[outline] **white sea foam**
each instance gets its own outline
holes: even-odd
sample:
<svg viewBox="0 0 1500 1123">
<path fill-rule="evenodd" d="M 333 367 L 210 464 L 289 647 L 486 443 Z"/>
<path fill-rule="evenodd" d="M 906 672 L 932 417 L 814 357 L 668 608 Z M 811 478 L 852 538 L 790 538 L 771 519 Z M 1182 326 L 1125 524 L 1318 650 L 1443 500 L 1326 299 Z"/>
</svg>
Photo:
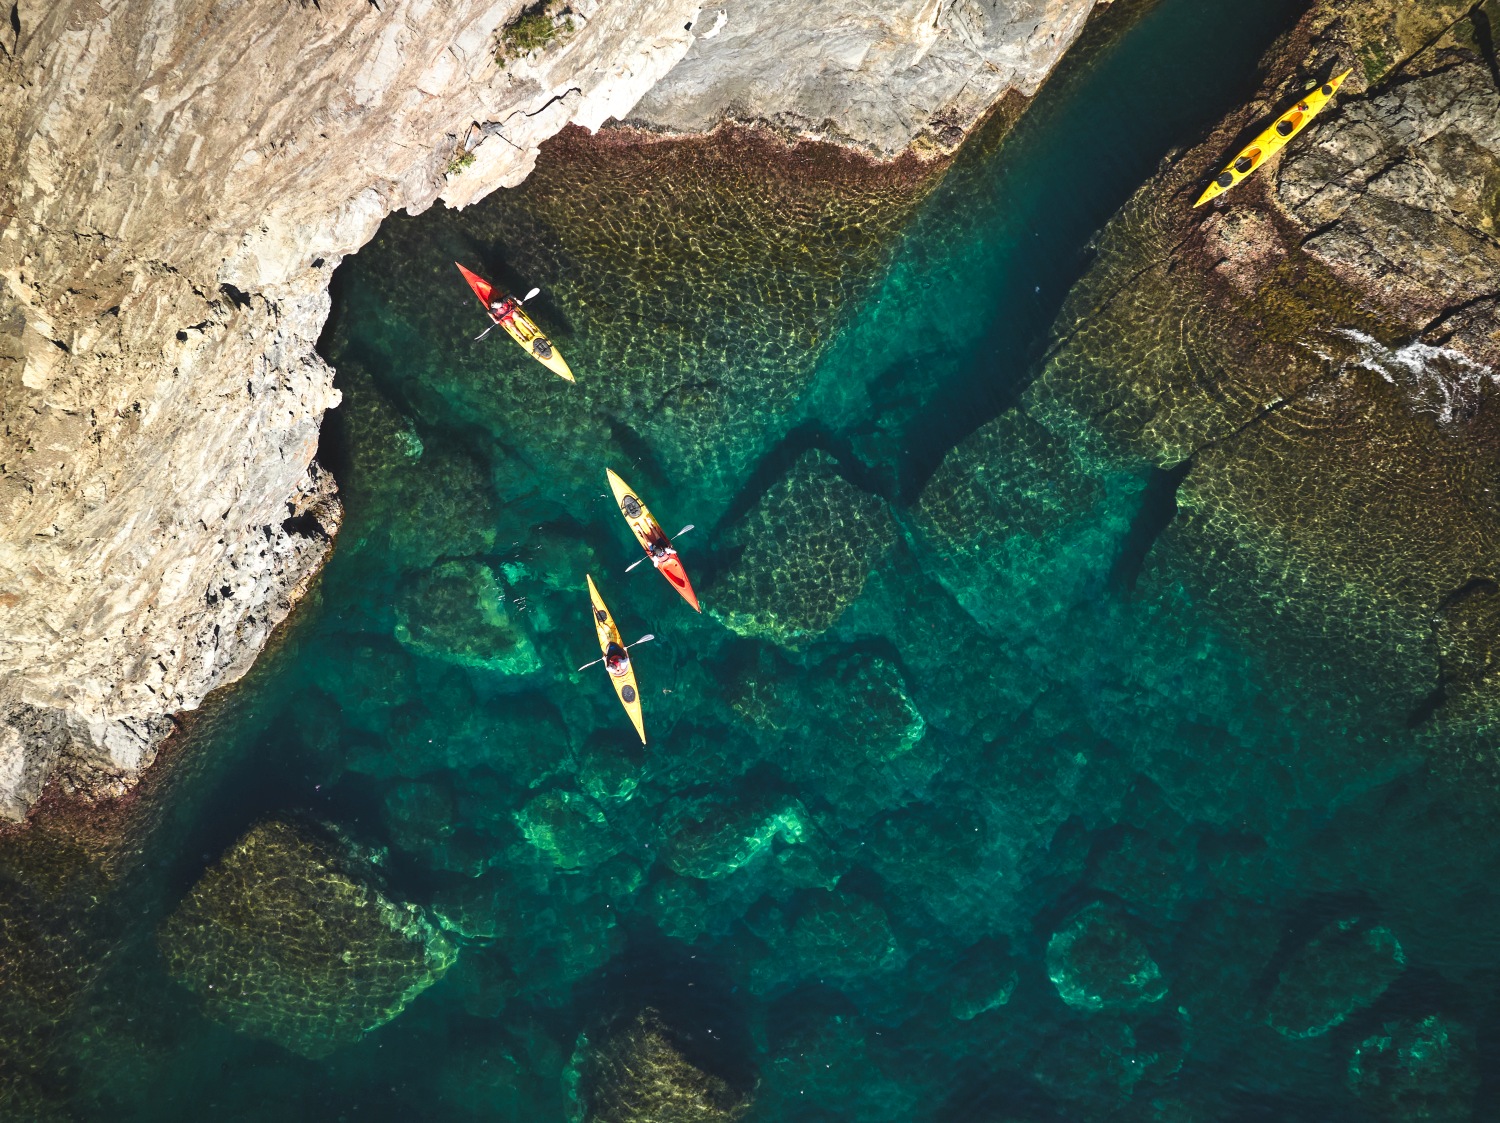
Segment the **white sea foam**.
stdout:
<svg viewBox="0 0 1500 1123">
<path fill-rule="evenodd" d="M 1477 411 L 1485 384 L 1500 384 L 1500 374 L 1455 350 L 1414 341 L 1392 350 L 1365 333 L 1352 329 L 1341 329 L 1337 334 L 1353 342 L 1359 350 L 1351 365 L 1374 371 L 1402 390 L 1415 409 L 1434 415 L 1441 426 L 1460 424 L 1471 419 Z"/>
</svg>

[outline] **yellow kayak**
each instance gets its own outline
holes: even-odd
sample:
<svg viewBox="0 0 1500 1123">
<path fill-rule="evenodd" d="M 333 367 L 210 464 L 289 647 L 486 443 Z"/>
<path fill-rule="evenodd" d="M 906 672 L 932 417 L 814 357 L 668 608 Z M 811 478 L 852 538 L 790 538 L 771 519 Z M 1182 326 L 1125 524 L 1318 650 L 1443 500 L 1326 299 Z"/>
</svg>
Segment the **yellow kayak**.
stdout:
<svg viewBox="0 0 1500 1123">
<path fill-rule="evenodd" d="M 643 744 L 647 741 L 644 732 L 642 711 L 636 678 L 620 634 L 591 577 L 587 577 L 598 641 L 604 656 L 604 664 L 618 697 L 631 720 Z"/>
<path fill-rule="evenodd" d="M 696 611 L 701 611 L 697 597 L 679 557 L 658 522 L 645 505 L 631 490 L 622 478 L 610 469 L 606 469 L 608 480 L 620 509 L 633 533 L 655 567 Z M 653 552 L 653 545 L 659 549 L 659 554 Z"/>
<path fill-rule="evenodd" d="M 1260 134 L 1235 157 L 1203 192 L 1194 206 L 1200 206 L 1232 188 L 1252 174 L 1302 130 L 1330 101 L 1352 70 L 1346 70 L 1310 92 Z"/>
<path fill-rule="evenodd" d="M 515 298 L 498 298 L 491 284 L 459 263 L 455 263 L 493 322 L 503 328 L 511 338 L 536 360 L 563 379 L 572 382 L 576 381 L 567 363 Z M 498 301 L 501 310 L 497 312 L 495 307 Z"/>
</svg>

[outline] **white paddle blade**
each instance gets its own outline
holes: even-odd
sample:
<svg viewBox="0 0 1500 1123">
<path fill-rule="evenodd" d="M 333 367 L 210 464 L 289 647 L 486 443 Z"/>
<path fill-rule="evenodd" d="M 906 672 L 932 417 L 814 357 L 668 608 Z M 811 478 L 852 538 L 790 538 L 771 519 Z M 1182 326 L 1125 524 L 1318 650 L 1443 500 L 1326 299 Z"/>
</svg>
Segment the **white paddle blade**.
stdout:
<svg viewBox="0 0 1500 1123">
<path fill-rule="evenodd" d="M 625 572 L 629 572 L 644 562 L 647 559 L 643 557 L 625 568 Z"/>
<path fill-rule="evenodd" d="M 493 330 L 495 325 L 493 324 L 488 328 L 487 328 L 479 335 L 475 337 L 475 342 L 481 341 L 483 339 Z"/>
<path fill-rule="evenodd" d="M 601 658 L 585 664 L 576 669 L 581 671 L 603 661 L 602 656 Z"/>
<path fill-rule="evenodd" d="M 525 303 L 541 293 L 539 288 L 534 287 L 522 298 L 520 303 Z"/>
<path fill-rule="evenodd" d="M 646 634 L 626 647 L 632 647 L 653 641 L 656 637 L 652 634 Z"/>
<path fill-rule="evenodd" d="M 688 524 L 679 531 L 673 537 L 679 537 L 695 529 L 695 524 Z"/>
</svg>

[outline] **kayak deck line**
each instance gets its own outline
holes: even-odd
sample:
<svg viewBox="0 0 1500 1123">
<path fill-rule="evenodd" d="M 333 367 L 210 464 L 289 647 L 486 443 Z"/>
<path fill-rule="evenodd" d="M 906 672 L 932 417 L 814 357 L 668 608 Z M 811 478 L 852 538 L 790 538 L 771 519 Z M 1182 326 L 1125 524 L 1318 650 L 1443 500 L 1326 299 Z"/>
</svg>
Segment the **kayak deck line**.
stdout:
<svg viewBox="0 0 1500 1123">
<path fill-rule="evenodd" d="M 1319 112 L 1327 106 L 1351 72 L 1351 68 L 1308 91 L 1289 109 L 1280 115 L 1237 154 L 1210 183 L 1194 204 L 1196 208 L 1237 186 L 1261 167 L 1303 130 Z"/>
</svg>

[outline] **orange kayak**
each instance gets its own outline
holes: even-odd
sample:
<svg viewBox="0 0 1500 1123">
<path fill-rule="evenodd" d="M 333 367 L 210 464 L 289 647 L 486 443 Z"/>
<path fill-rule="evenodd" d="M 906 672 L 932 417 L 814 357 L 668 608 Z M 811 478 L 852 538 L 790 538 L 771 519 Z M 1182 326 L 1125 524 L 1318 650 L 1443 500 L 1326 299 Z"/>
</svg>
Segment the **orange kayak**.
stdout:
<svg viewBox="0 0 1500 1123">
<path fill-rule="evenodd" d="M 560 377 L 572 383 L 575 379 L 567 363 L 549 340 L 516 300 L 499 297 L 507 302 L 506 312 L 497 315 L 491 306 L 497 295 L 494 286 L 459 263 L 455 263 L 490 318 L 530 355 Z"/>
<path fill-rule="evenodd" d="M 694 609 L 701 612 L 700 605 L 681 560 L 658 522 L 648 509 L 630 489 L 623 479 L 611 470 L 606 469 L 608 479 L 617 502 L 629 526 L 655 567 Z M 652 552 L 654 544 L 661 552 L 660 556 Z"/>
</svg>

